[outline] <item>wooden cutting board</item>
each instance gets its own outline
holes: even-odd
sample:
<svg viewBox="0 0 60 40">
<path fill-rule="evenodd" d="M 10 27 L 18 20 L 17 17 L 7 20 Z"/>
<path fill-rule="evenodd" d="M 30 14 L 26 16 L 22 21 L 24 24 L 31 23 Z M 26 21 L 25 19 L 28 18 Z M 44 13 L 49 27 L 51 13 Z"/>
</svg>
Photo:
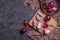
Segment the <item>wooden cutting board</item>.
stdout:
<svg viewBox="0 0 60 40">
<path fill-rule="evenodd" d="M 39 9 L 32 18 L 29 23 L 29 25 L 42 34 L 43 34 L 43 30 L 44 30 L 43 26 L 38 30 L 36 27 L 32 26 L 32 23 L 35 19 L 37 23 L 36 22 L 37 26 L 39 23 L 40 22 L 36 20 L 36 16 L 38 13 L 41 14 L 42 17 L 40 17 L 43 22 L 45 20 L 43 20 L 46 15 L 47 14 L 45 14 Z M 52 16 L 49 22 L 48 20 L 49 25 L 50 24 L 51 24 L 55 27 L 53 27 L 49 26 L 48 25 L 48 30 L 53 31 L 55 29 L 53 28 L 56 27 L 57 23 L 57 22 Z"/>
</svg>

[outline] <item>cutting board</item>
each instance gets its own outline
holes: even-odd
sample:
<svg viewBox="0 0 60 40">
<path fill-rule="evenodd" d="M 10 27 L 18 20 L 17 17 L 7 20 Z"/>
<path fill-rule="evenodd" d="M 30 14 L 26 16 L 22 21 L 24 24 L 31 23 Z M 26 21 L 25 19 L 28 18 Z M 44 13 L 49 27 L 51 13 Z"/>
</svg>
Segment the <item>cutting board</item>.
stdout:
<svg viewBox="0 0 60 40">
<path fill-rule="evenodd" d="M 37 26 L 35 28 L 32 24 L 32 23 L 35 19 L 36 21 L 36 25 L 40 24 L 38 23 L 40 22 L 36 20 L 36 15 L 39 14 L 43 17 L 40 17 L 41 20 L 44 21 L 44 17 L 47 15 L 45 14 L 39 9 L 32 18 L 29 23 L 29 25 L 40 33 L 43 34 L 44 33 L 43 30 L 44 30 L 43 25 L 38 31 Z M 48 20 L 48 23 L 53 25 L 54 27 L 48 26 L 48 30 L 52 31 L 56 28 L 53 28 L 56 27 L 57 23 L 57 22 L 52 16 L 49 22 Z"/>
</svg>

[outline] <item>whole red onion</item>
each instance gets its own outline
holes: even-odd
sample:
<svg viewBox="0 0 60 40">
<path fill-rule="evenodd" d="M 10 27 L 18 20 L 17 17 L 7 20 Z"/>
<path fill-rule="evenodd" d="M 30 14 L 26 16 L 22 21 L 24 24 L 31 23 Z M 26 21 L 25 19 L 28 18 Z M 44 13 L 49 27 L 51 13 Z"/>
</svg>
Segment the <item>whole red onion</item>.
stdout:
<svg viewBox="0 0 60 40">
<path fill-rule="evenodd" d="M 45 28 L 49 27 L 47 26 L 49 25 L 45 22 L 43 26 Z"/>
<path fill-rule="evenodd" d="M 24 34 L 26 31 L 25 27 L 24 29 L 23 27 L 20 31 L 20 33 Z"/>
<path fill-rule="evenodd" d="M 50 1 L 52 2 L 48 2 L 50 3 L 48 4 L 50 7 L 54 7 L 55 6 L 55 2 L 54 1 Z"/>
<path fill-rule="evenodd" d="M 28 25 L 28 21 L 25 19 L 23 23 L 25 27 L 26 26 Z"/>
<path fill-rule="evenodd" d="M 44 9 L 48 8 L 48 3 L 44 3 L 43 6 Z"/>
<path fill-rule="evenodd" d="M 44 19 L 45 22 L 50 20 L 51 18 L 51 16 L 50 15 L 46 15 Z"/>
</svg>

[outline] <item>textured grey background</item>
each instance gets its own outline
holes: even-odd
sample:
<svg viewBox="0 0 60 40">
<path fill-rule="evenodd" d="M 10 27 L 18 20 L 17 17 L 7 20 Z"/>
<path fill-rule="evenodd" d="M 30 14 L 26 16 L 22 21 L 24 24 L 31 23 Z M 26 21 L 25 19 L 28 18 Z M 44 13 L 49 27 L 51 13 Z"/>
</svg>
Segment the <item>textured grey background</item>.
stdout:
<svg viewBox="0 0 60 40">
<path fill-rule="evenodd" d="M 23 5 L 22 1 L 24 0 L 0 0 L 0 40 L 29 40 L 28 35 L 27 37 L 27 33 L 26 33 L 23 35 L 22 36 L 19 32 L 19 28 L 20 30 L 23 26 L 23 20 L 26 19 L 29 21 L 34 14 L 34 12 L 28 7 Z"/>
</svg>

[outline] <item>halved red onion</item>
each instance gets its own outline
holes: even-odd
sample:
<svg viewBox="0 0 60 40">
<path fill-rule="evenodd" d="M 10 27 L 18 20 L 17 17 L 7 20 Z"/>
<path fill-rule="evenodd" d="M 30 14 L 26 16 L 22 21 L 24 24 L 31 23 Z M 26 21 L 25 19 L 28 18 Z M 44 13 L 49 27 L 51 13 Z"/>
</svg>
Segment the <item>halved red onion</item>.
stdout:
<svg viewBox="0 0 60 40">
<path fill-rule="evenodd" d="M 42 27 L 42 23 L 41 22 L 37 25 L 37 29 L 40 29 Z"/>
<path fill-rule="evenodd" d="M 54 12 L 58 11 L 57 10 L 57 7 L 53 7 L 52 10 Z"/>
<path fill-rule="evenodd" d="M 36 26 L 37 24 L 36 25 L 36 21 L 35 19 L 32 23 L 32 26 Z"/>
<path fill-rule="evenodd" d="M 36 20 L 39 21 L 40 21 L 40 16 L 38 15 L 36 15 Z"/>
<path fill-rule="evenodd" d="M 50 30 L 46 29 L 44 29 L 44 33 L 46 34 L 49 34 L 50 32 Z"/>
</svg>

